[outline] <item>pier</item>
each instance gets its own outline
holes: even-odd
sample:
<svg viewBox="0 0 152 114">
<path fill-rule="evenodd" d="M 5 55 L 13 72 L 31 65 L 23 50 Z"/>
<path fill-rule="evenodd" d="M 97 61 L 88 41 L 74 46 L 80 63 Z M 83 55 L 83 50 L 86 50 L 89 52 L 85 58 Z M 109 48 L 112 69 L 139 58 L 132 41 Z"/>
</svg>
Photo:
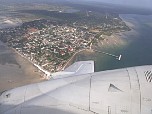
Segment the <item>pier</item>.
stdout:
<svg viewBox="0 0 152 114">
<path fill-rule="evenodd" d="M 104 51 L 92 50 L 99 53 L 102 53 L 106 55 L 114 57 L 118 60 L 120 61 L 122 57 L 121 53 L 119 56 L 105 52 Z"/>
</svg>

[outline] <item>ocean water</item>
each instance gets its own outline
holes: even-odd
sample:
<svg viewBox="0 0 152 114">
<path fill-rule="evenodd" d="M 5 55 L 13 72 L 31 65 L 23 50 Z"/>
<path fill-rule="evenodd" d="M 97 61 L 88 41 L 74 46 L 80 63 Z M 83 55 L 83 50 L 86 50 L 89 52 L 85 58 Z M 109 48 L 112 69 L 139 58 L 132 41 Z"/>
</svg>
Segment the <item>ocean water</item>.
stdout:
<svg viewBox="0 0 152 114">
<path fill-rule="evenodd" d="M 19 65 L 16 60 L 14 54 L 11 50 L 12 49 L 10 49 L 6 46 L 0 41 L 0 65 L 10 64 Z M 0 67 L 0 72 L 2 72 L 1 69 Z"/>
<path fill-rule="evenodd" d="M 114 69 L 128 67 L 146 65 L 152 65 L 152 16 L 150 15 L 142 15 L 122 14 L 124 15 L 120 15 L 120 16 L 123 20 L 133 24 L 132 30 L 136 32 L 135 34 L 130 34 L 130 32 L 126 32 L 120 37 L 123 39 L 127 42 L 127 45 L 123 47 L 115 47 L 102 49 L 103 51 L 111 53 L 117 55 L 121 54 L 122 56 L 121 62 L 112 57 L 98 53 L 96 53 L 92 55 L 86 56 L 82 55 L 78 55 L 76 58 L 76 61 L 81 60 L 94 60 L 95 62 L 95 70 L 96 72 L 105 70 L 109 70 Z"/>
</svg>

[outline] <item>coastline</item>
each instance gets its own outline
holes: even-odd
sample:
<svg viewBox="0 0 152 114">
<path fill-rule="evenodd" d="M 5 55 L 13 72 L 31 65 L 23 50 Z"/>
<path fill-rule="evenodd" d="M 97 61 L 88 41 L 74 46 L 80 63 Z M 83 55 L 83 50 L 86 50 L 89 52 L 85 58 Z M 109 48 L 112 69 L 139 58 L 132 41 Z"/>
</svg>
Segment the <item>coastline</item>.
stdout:
<svg viewBox="0 0 152 114">
<path fill-rule="evenodd" d="M 50 73 L 50 72 L 44 69 L 40 66 L 28 59 L 23 55 L 13 48 L 9 48 L 12 50 L 20 56 L 25 59 L 35 67 L 39 70 L 40 73 L 42 73 L 44 74 L 40 76 L 43 77 L 45 79 L 49 79 Z"/>
<path fill-rule="evenodd" d="M 122 54 L 120 51 L 120 53 L 118 52 L 116 53 L 112 51 L 109 50 L 113 49 L 111 50 L 118 50 L 116 49 L 120 50 L 125 48 L 129 46 L 131 42 L 130 41 L 129 39 L 128 41 L 128 36 L 130 36 L 137 35 L 138 33 L 135 28 L 136 26 L 132 23 L 126 20 L 123 20 L 126 24 L 131 30 L 129 31 L 123 31 L 118 33 L 114 33 L 110 36 L 104 36 L 105 39 L 103 40 L 99 40 L 97 45 L 96 46 L 92 46 L 93 48 L 93 49 L 110 53 L 115 55 L 116 54 Z M 97 52 L 86 53 L 87 51 L 83 53 L 82 54 L 83 50 L 82 52 L 80 52 L 76 54 L 75 55 L 71 60 L 69 63 L 70 64 L 71 64 L 77 61 L 90 60 L 90 59 L 95 61 L 96 65 L 95 63 L 95 70 L 96 68 L 98 73 L 98 71 L 107 70 L 104 68 L 101 68 L 101 64 L 104 67 L 106 63 L 107 64 L 110 64 L 105 62 L 107 61 L 108 62 L 110 58 L 106 55 L 100 54 Z M 120 62 L 118 63 L 116 60 L 116 64 L 119 64 Z M 112 62 L 115 62 L 115 60 L 112 60 Z M 123 58 L 123 55 L 122 56 Z M 107 69 L 107 66 L 106 67 Z"/>
<path fill-rule="evenodd" d="M 13 52 L 14 53 L 16 57 L 15 57 L 18 61 L 22 62 L 23 60 L 27 62 L 31 65 L 32 65 L 33 68 L 34 66 L 35 71 L 39 73 L 40 80 L 48 80 L 51 73 L 52 72 L 47 71 L 40 66 L 34 63 L 27 58 L 16 50 L 16 49 L 9 47 L 2 42 L 2 44 L 6 47 L 12 51 L 10 52 Z M 63 70 L 72 64 L 73 64 L 74 59 L 76 56 L 77 55 L 83 52 L 84 53 L 89 52 L 90 53 L 94 53 L 94 51 L 90 49 L 82 49 L 78 51 L 73 54 L 71 58 L 70 56 L 70 60 L 69 58 L 66 63 L 61 69 L 62 70 Z M 8 82 L 13 82 L 11 80 Z M 22 59 L 22 61 L 19 60 Z M 25 66 L 24 68 L 26 69 Z M 28 85 L 28 82 L 27 83 Z"/>
<path fill-rule="evenodd" d="M 9 89 L 16 87 L 23 86 L 23 85 L 35 83 L 40 82 L 46 80 L 43 78 L 47 78 L 47 76 L 44 77 L 44 71 L 42 74 L 42 70 L 41 67 L 35 64 L 24 56 L 25 55 L 20 54 L 18 51 L 13 48 L 8 48 L 13 51 L 14 54 L 16 59 L 20 66 L 22 71 L 19 72 L 19 74 L 20 76 L 16 76 L 15 78 L 7 76 L 9 78 L 5 79 L 1 79 L 6 83 L 1 82 L 1 83 L 0 87 L 3 89 L 0 88 L 0 92 L 1 91 Z M 103 50 L 103 49 L 115 46 L 119 47 L 122 46 L 127 45 L 127 41 L 126 43 L 123 38 L 125 35 L 126 34 L 134 33 L 134 31 L 132 28 L 131 31 L 127 31 L 118 33 L 114 33 L 110 36 L 105 36 L 105 38 L 106 40 L 99 41 L 98 44 L 100 49 Z M 83 54 L 87 57 L 88 56 L 93 55 L 93 53 L 95 53 L 94 56 L 97 53 L 95 52 L 90 49 L 83 49 L 74 53 L 70 59 L 68 60 L 67 61 L 65 65 L 63 66 L 62 70 L 63 70 L 72 64 L 77 61 L 76 59 L 78 55 Z M 13 70 L 15 70 L 12 72 L 16 72 L 17 69 L 18 71 L 17 65 L 7 64 L 5 65 L 0 65 L 0 67 L 4 67 L 3 70 L 5 69 L 14 68 Z M 130 24 L 130 23 L 125 20 L 122 20 L 126 22 L 127 26 L 131 27 L 131 28 L 135 26 L 131 25 Z M 25 74 L 22 77 L 21 75 Z M 19 77 L 19 79 L 16 78 L 17 77 Z M 39 71 L 40 69 L 41 71 L 41 72 Z M 3 44 L 5 45 L 4 42 Z M 45 74 L 47 74 L 46 72 Z"/>
<path fill-rule="evenodd" d="M 0 92 L 11 89 L 22 86 L 29 84 L 30 84 L 41 82 L 46 80 L 43 78 L 42 77 L 42 73 L 38 71 L 36 67 L 32 66 L 34 65 L 32 64 L 24 58 L 22 57 L 11 49 L 12 48 L 7 47 L 4 43 L 0 42 L 1 49 L 0 50 L 0 56 L 1 62 L 5 61 L 5 63 L 0 63 Z M 10 57 L 8 57 L 9 55 Z M 11 61 L 10 59 L 11 58 Z"/>
<path fill-rule="evenodd" d="M 127 31 L 123 31 L 112 33 L 112 34 L 111 36 L 103 35 L 104 40 L 99 40 L 98 45 L 99 48 L 103 48 L 103 49 L 116 47 L 120 48 L 118 47 L 123 47 L 128 45 L 127 37 L 133 35 L 138 35 L 138 32 L 136 30 L 137 27 L 136 27 L 135 23 L 131 22 L 126 19 L 124 19 L 124 16 L 123 18 L 121 14 L 120 17 L 126 24 L 131 30 Z"/>
<path fill-rule="evenodd" d="M 63 66 L 62 70 L 63 70 L 73 64 L 75 57 L 79 54 L 83 52 L 86 52 L 93 53 L 95 52 L 90 49 L 82 49 L 74 53 L 70 59 L 68 60 L 67 61 L 65 65 Z"/>
<path fill-rule="evenodd" d="M 30 63 L 41 73 L 41 77 L 46 80 L 49 80 L 50 78 L 51 72 L 48 71 L 44 69 L 40 66 L 34 63 L 28 59 L 23 55 L 13 48 L 9 48 L 21 57 L 28 61 Z M 86 53 L 90 52 L 88 53 L 94 53 L 94 51 L 90 49 L 82 49 L 78 51 L 73 54 L 71 58 L 70 56 L 70 60 L 69 58 L 66 63 L 61 69 L 61 71 L 73 64 L 74 59 L 76 56 L 77 55 L 83 52 L 84 53 L 88 52 Z M 60 72 L 59 70 L 58 72 Z"/>
</svg>

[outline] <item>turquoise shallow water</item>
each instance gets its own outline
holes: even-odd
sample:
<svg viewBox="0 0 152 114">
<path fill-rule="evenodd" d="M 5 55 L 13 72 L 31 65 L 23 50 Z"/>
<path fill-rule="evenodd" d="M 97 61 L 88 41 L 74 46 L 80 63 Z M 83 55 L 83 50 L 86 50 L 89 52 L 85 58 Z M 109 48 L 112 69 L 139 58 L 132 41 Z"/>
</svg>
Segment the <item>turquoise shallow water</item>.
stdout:
<svg viewBox="0 0 152 114">
<path fill-rule="evenodd" d="M 104 49 L 104 51 L 115 54 L 117 55 L 122 54 L 122 58 L 121 61 L 119 61 L 111 57 L 101 54 L 97 53 L 89 56 L 79 55 L 76 57 L 76 61 L 81 60 L 94 60 L 95 62 L 95 71 L 101 71 L 105 70 L 121 68 L 126 67 L 136 66 L 141 65 L 152 65 L 152 16 L 134 15 L 124 14 L 126 15 L 120 15 L 120 17 L 129 22 L 133 24 L 135 26 L 131 29 L 133 29 L 139 34 L 129 34 L 129 32 L 125 32 L 123 36 L 121 37 L 127 42 L 127 46 L 121 47 L 122 48 L 115 47 L 107 49 Z"/>
</svg>

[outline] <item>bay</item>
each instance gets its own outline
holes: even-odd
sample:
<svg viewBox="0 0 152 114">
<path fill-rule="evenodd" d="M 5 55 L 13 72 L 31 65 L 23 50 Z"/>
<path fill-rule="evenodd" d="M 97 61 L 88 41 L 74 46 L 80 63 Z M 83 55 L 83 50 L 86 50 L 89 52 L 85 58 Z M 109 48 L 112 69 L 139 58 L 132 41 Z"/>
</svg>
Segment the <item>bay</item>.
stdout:
<svg viewBox="0 0 152 114">
<path fill-rule="evenodd" d="M 96 72 L 101 71 L 115 69 L 120 68 L 137 66 L 146 65 L 152 65 L 152 15 L 145 15 L 127 14 L 121 14 L 120 17 L 130 26 L 132 30 L 128 32 L 121 33 L 120 37 L 126 42 L 126 45 L 124 46 L 119 46 L 121 47 L 116 46 L 108 47 L 100 50 L 117 55 L 121 54 L 122 56 L 121 62 L 112 57 L 98 53 L 87 55 L 80 54 L 75 57 L 75 61 L 88 60 L 94 60 L 95 62 L 95 70 Z"/>
</svg>

